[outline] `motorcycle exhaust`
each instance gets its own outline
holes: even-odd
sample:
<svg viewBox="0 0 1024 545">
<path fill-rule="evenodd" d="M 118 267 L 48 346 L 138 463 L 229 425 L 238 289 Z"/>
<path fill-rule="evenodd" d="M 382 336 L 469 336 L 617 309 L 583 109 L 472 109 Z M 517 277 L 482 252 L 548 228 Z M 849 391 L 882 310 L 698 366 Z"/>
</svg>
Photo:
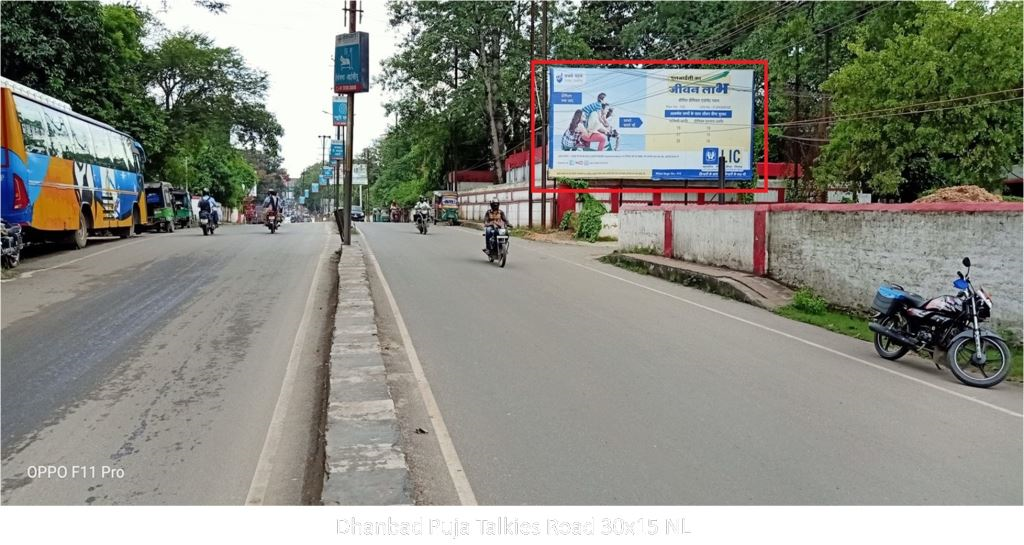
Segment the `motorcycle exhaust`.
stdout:
<svg viewBox="0 0 1024 545">
<path fill-rule="evenodd" d="M 898 332 L 875 322 L 871 322 L 869 325 L 869 329 L 874 332 L 884 336 L 892 340 L 901 345 L 913 348 L 917 348 L 920 343 L 915 340 L 905 336 Z"/>
</svg>

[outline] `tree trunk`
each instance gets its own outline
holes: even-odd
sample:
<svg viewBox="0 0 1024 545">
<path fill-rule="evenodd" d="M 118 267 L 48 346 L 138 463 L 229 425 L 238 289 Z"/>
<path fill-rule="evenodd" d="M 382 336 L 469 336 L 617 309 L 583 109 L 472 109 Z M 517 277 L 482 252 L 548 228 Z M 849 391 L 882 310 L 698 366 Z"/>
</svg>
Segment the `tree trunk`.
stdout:
<svg viewBox="0 0 1024 545">
<path fill-rule="evenodd" d="M 504 127 L 499 109 L 498 91 L 497 87 L 500 75 L 500 68 L 498 64 L 493 45 L 497 41 L 486 39 L 483 32 L 484 25 L 480 23 L 478 16 L 477 35 L 480 46 L 480 54 L 479 63 L 485 90 L 485 110 L 488 117 L 490 133 L 490 149 L 492 157 L 492 169 L 497 183 L 504 184 L 506 180 L 504 166 Z"/>
</svg>

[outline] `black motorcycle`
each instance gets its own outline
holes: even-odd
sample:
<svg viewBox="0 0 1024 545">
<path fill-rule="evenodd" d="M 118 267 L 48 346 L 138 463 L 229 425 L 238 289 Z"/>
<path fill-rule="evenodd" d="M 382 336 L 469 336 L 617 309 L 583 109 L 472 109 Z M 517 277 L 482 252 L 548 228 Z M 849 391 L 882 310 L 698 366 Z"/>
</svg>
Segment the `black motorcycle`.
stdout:
<svg viewBox="0 0 1024 545">
<path fill-rule="evenodd" d="M 20 224 L 19 225 L 0 220 L 0 242 L 2 242 L 2 254 L 0 254 L 0 260 L 3 268 L 15 268 L 20 262 L 20 253 L 24 246 L 24 240 Z"/>
<path fill-rule="evenodd" d="M 487 227 L 483 236 L 487 237 L 487 230 L 494 230 L 493 237 L 487 242 L 487 246 L 484 251 L 488 256 L 489 262 L 498 262 L 499 267 L 504 268 L 506 264 L 507 260 L 509 244 L 509 237 L 508 228 Z"/>
<path fill-rule="evenodd" d="M 877 312 L 868 328 L 875 333 L 874 345 L 877 352 L 883 359 L 896 360 L 913 349 L 932 357 L 944 351 L 951 371 L 963 384 L 986 388 L 998 384 L 1006 378 L 1011 366 L 1010 351 L 1004 340 L 996 333 L 978 326 L 991 316 L 992 298 L 983 288 L 974 286 L 970 279 L 970 258 L 963 258 L 963 264 L 967 269 L 967 274 L 958 271 L 958 278 L 953 284 L 959 291 L 957 295 L 944 295 L 929 300 L 907 291 L 902 286 L 887 283 L 878 289 L 871 308 Z"/>
<path fill-rule="evenodd" d="M 213 214 L 209 211 L 205 210 L 201 210 L 199 214 L 199 222 L 204 236 L 212 235 L 218 224 L 214 220 Z"/>
</svg>

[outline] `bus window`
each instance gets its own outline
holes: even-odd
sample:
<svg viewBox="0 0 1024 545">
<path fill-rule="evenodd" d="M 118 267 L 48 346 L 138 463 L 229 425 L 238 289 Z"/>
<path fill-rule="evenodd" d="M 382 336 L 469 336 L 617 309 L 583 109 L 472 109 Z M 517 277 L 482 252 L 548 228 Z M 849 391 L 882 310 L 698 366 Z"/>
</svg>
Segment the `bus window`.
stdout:
<svg viewBox="0 0 1024 545">
<path fill-rule="evenodd" d="M 43 116 L 48 130 L 50 147 L 50 155 L 69 159 L 73 159 L 73 146 L 71 139 L 70 130 L 68 124 L 68 117 L 63 113 L 43 107 Z"/>
<path fill-rule="evenodd" d="M 96 158 L 93 148 L 90 124 L 75 117 L 70 117 L 70 123 L 72 140 L 76 161 L 92 164 L 96 163 Z"/>
<path fill-rule="evenodd" d="M 135 171 L 132 164 L 132 157 L 130 149 L 126 148 L 127 143 L 127 139 L 123 136 L 119 134 L 112 134 L 111 137 L 115 160 L 118 169 L 131 172 Z"/>
<path fill-rule="evenodd" d="M 109 131 L 98 126 L 90 125 L 92 135 L 93 149 L 96 156 L 96 163 L 102 166 L 110 168 L 119 168 L 116 163 L 115 158 L 111 144 L 111 135 Z"/>
<path fill-rule="evenodd" d="M 30 153 L 43 154 L 49 154 L 49 137 L 44 118 L 42 106 L 34 102 L 15 95 L 14 98 L 17 111 L 22 130 L 26 151 Z"/>
</svg>

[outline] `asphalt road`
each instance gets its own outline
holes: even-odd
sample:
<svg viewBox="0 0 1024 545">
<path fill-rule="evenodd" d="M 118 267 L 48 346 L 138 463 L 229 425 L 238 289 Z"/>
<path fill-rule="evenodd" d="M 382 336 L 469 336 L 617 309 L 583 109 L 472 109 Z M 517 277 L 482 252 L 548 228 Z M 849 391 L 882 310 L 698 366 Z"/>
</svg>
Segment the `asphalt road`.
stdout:
<svg viewBox="0 0 1024 545">
<path fill-rule="evenodd" d="M 1022 504 L 1022 389 L 1008 382 L 989 390 L 967 388 L 929 362 L 912 357 L 895 363 L 878 359 L 870 344 L 785 319 L 751 306 L 600 263 L 593 259 L 609 249 L 513 241 L 506 269 L 487 263 L 480 231 L 438 226 L 422 237 L 411 224 L 360 224 L 359 228 L 381 264 L 477 500 L 482 504 L 787 504 Z"/>
<path fill-rule="evenodd" d="M 2 283 L 2 391 L 0 421 L 2 425 L 3 504 L 173 504 L 194 505 L 262 503 L 297 504 L 311 501 L 322 473 L 315 462 L 328 322 L 335 273 L 330 269 L 338 240 L 329 223 L 286 225 L 273 236 L 262 226 L 226 226 L 207 238 L 196 228 L 171 234 L 147 234 L 131 240 L 95 240 L 83 251 L 47 253 L 22 262 L 16 277 Z M 286 376 L 291 377 L 274 433 L 268 435 Z M 37 475 L 33 466 L 53 466 L 67 473 Z"/>
</svg>

